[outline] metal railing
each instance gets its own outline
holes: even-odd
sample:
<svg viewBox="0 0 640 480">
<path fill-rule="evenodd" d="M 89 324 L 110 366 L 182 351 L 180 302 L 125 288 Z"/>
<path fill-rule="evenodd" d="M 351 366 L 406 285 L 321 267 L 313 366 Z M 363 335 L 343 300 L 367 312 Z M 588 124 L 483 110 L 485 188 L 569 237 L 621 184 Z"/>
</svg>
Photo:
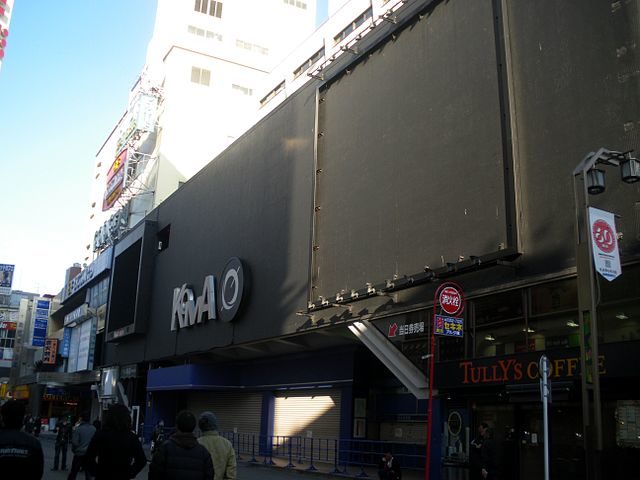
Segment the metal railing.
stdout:
<svg viewBox="0 0 640 480">
<path fill-rule="evenodd" d="M 310 438 L 299 436 L 269 436 L 247 433 L 224 432 L 220 434 L 233 443 L 238 458 L 254 463 L 262 463 L 266 465 L 275 465 L 274 458 L 286 462 L 286 468 L 297 468 L 328 473 L 356 475 L 360 477 L 369 477 L 366 468 L 377 468 L 384 452 L 391 450 L 405 470 L 423 470 L 425 463 L 425 448 L 423 444 L 417 444 L 364 440 L 319 438 Z"/>
</svg>

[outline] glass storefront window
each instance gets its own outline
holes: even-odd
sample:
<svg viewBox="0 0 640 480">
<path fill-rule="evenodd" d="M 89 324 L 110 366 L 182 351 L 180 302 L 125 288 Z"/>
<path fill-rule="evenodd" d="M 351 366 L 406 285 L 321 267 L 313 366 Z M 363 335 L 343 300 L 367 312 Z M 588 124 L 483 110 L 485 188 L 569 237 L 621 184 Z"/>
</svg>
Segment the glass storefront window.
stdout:
<svg viewBox="0 0 640 480">
<path fill-rule="evenodd" d="M 600 341 L 607 343 L 640 340 L 640 300 L 624 302 L 606 306 L 600 308 L 598 312 L 598 330 Z"/>
<path fill-rule="evenodd" d="M 570 311 L 577 310 L 578 306 L 577 286 L 575 279 L 568 279 L 535 286 L 530 289 L 531 295 L 531 316 L 542 315 L 564 311 Z"/>
<path fill-rule="evenodd" d="M 473 308 L 475 320 L 475 357 L 487 357 L 514 353 L 527 350 L 526 336 L 523 331 L 525 323 L 523 314 L 524 310 L 521 289 L 477 299 L 473 301 Z"/>
<path fill-rule="evenodd" d="M 598 331 L 600 341 L 607 343 L 640 340 L 640 265 L 623 266 L 622 274 L 612 282 L 599 278 L 598 283 L 600 298 L 600 306 L 598 310 Z"/>
</svg>

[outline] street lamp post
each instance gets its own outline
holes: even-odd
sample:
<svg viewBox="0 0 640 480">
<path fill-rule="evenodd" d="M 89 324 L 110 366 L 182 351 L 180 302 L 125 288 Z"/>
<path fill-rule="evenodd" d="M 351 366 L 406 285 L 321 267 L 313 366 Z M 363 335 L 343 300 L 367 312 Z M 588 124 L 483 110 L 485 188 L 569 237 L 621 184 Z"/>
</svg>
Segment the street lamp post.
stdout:
<svg viewBox="0 0 640 480">
<path fill-rule="evenodd" d="M 592 238 L 589 226 L 589 195 L 602 193 L 605 189 L 605 170 L 599 167 L 610 165 L 621 168 L 622 180 L 627 183 L 633 183 L 640 180 L 639 162 L 630 156 L 630 152 L 622 152 L 601 148 L 595 152 L 589 152 L 573 171 L 576 238 L 576 259 L 580 336 L 580 351 L 582 407 L 586 474 L 589 480 L 598 480 L 602 477 L 601 460 L 603 445 L 599 368 L 597 315 L 596 274 L 593 261 Z"/>
</svg>

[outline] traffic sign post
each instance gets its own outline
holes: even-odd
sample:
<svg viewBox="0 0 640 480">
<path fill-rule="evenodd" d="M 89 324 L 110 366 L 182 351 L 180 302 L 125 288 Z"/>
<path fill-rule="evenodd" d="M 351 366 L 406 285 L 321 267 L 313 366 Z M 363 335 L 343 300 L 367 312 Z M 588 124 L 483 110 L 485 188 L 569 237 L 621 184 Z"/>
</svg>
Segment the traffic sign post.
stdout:
<svg viewBox="0 0 640 480">
<path fill-rule="evenodd" d="M 549 378 L 550 370 L 550 366 L 549 361 L 546 355 L 542 355 L 539 362 L 540 380 L 540 392 L 543 405 L 543 424 L 544 434 L 543 438 L 544 458 L 544 464 L 545 480 L 549 480 L 549 451 L 548 418 L 548 404 L 551 400 L 551 387 Z"/>
<path fill-rule="evenodd" d="M 464 297 L 462 288 L 456 282 L 446 282 L 439 286 L 434 295 L 432 320 L 432 324 L 430 330 L 430 348 L 427 355 L 429 359 L 429 395 L 427 417 L 427 439 L 425 473 L 425 480 L 429 480 L 430 476 L 432 424 L 433 392 L 435 357 L 435 335 L 437 334 L 461 337 L 463 334 L 463 319 L 455 316 L 463 314 L 464 308 Z M 443 314 L 444 311 L 447 315 L 438 314 L 438 306 Z"/>
</svg>

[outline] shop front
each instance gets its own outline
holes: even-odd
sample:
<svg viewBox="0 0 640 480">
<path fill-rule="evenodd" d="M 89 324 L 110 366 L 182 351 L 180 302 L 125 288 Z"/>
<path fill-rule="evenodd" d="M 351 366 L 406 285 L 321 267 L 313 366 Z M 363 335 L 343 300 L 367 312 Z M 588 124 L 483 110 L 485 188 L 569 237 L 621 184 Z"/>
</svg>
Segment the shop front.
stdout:
<svg viewBox="0 0 640 480">
<path fill-rule="evenodd" d="M 464 320 L 463 336 L 459 338 L 436 336 L 436 359 L 433 386 L 436 393 L 434 411 L 439 410 L 435 438 L 440 437 L 442 444 L 432 447 L 432 454 L 440 458 L 446 477 L 465 478 L 468 474 L 472 443 L 482 422 L 489 424 L 500 453 L 499 463 L 506 478 L 537 479 L 544 475 L 544 430 L 540 385 L 540 357 L 545 354 L 549 359 L 551 370 L 552 400 L 549 412 L 549 441 L 552 477 L 581 479 L 585 473 L 581 389 L 581 366 L 575 278 L 542 279 L 481 289 L 476 281 L 470 281 Z M 631 468 L 632 449 L 640 445 L 636 420 L 640 403 L 639 373 L 635 367 L 640 361 L 640 310 L 640 267 L 628 264 L 616 285 L 601 283 L 599 354 L 597 361 L 601 385 L 604 449 L 602 458 L 607 472 L 623 472 Z M 375 326 L 422 371 L 427 371 L 428 343 L 432 311 L 428 307 L 419 310 L 374 320 Z"/>
</svg>

